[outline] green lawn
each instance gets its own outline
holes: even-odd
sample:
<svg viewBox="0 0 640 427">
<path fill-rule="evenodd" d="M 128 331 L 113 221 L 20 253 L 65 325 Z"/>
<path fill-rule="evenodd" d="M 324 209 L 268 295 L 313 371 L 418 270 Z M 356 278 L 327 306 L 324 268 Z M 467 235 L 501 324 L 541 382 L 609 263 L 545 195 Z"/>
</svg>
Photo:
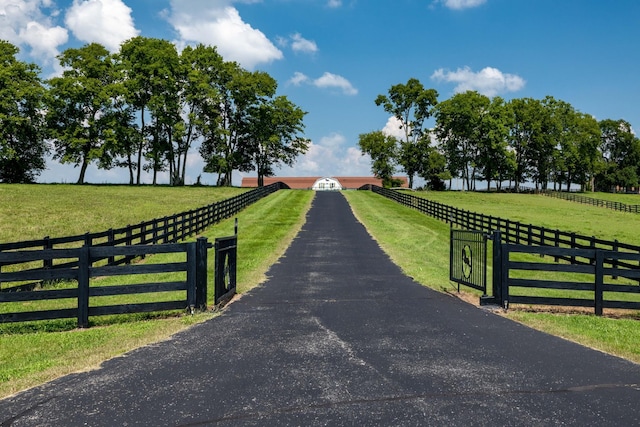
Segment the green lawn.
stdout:
<svg viewBox="0 0 640 427">
<path fill-rule="evenodd" d="M 449 282 L 449 229 L 448 225 L 369 191 L 345 192 L 355 214 L 388 255 L 407 274 L 423 285 L 442 291 L 454 293 L 457 286 Z M 530 326 L 628 359 L 640 363 L 640 313 L 628 310 L 625 314 L 626 319 L 620 319 L 577 314 L 567 315 L 565 310 L 556 310 L 560 313 L 529 313 L 524 306 L 519 309 L 510 309 L 505 315 Z M 459 195 L 459 199 L 476 208 L 483 206 L 480 195 L 457 193 L 444 193 L 443 203 L 454 204 L 452 195 Z M 460 297 L 477 303 L 479 294 L 463 286 L 463 293 Z M 543 210 L 539 212 L 529 212 L 522 214 L 542 219 L 548 212 Z M 500 203 L 504 209 L 509 209 L 509 203 L 500 198 Z M 545 200 L 542 196 L 527 196 L 524 198 L 533 201 L 535 197 Z M 484 203 L 499 200 L 488 197 Z M 547 221 L 563 222 L 557 218 L 551 218 Z M 496 207 L 486 204 L 487 210 L 492 210 Z M 487 276 L 492 277 L 490 268 Z M 528 209 L 534 209 L 532 204 Z"/>
<path fill-rule="evenodd" d="M 46 236 L 59 237 L 83 234 L 87 232 L 98 232 L 135 224 L 145 221 L 195 209 L 232 197 L 248 190 L 239 188 L 143 186 L 109 185 L 89 185 L 35 184 L 30 185 L 14 184 L 0 184 L 0 243 L 28 240 L 41 239 Z"/>
<path fill-rule="evenodd" d="M 160 313 L 94 317 L 90 318 L 91 328 L 83 330 L 75 329 L 75 319 L 0 325 L 0 398 L 21 390 L 72 372 L 94 368 L 103 361 L 140 346 L 168 338 L 174 333 L 195 323 L 209 320 L 215 314 L 209 312 L 187 317 L 181 313 Z M 283 253 L 304 223 L 314 193 L 309 191 L 281 190 L 248 207 L 237 215 L 239 223 L 238 244 L 238 293 L 246 292 L 262 282 L 268 269 Z M 212 227 L 202 234 L 212 242 L 215 238 L 233 234 L 234 220 L 228 219 Z M 103 286 L 116 285 L 123 280 L 132 283 L 150 279 L 143 276 L 124 277 L 92 280 L 92 286 Z M 160 296 L 143 295 L 142 297 L 110 297 L 98 303 L 105 304 L 131 303 L 131 298 L 139 298 L 135 302 L 149 301 Z M 178 262 L 183 254 L 150 256 L 145 262 Z M 209 287 L 208 292 L 210 303 L 213 297 L 213 251 L 209 251 Z M 126 205 L 116 203 L 110 211 L 126 210 Z M 168 275 L 158 280 L 180 280 L 180 278 Z"/>
<path fill-rule="evenodd" d="M 606 240 L 618 240 L 625 243 L 640 246 L 640 214 L 625 213 L 545 196 L 529 194 L 467 192 L 448 191 L 444 192 L 429 192 L 410 192 L 413 196 L 421 197 L 444 204 L 475 212 L 520 222 L 578 234 L 586 236 L 593 236 Z"/>
</svg>

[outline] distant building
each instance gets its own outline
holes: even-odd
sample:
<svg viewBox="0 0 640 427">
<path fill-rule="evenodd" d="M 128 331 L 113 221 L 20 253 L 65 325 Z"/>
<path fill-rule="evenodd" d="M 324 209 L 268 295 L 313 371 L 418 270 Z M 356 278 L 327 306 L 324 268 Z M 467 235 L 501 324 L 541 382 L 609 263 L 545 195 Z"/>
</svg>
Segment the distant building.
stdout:
<svg viewBox="0 0 640 427">
<path fill-rule="evenodd" d="M 264 177 L 264 186 L 277 182 L 282 182 L 288 185 L 292 189 L 311 189 L 321 191 L 351 189 L 357 189 L 365 185 L 370 184 L 382 186 L 382 180 L 374 177 Z M 241 187 L 258 187 L 258 182 L 257 177 L 243 177 Z M 402 181 L 402 188 L 408 188 L 408 181 L 407 177 L 393 177 Z"/>
</svg>

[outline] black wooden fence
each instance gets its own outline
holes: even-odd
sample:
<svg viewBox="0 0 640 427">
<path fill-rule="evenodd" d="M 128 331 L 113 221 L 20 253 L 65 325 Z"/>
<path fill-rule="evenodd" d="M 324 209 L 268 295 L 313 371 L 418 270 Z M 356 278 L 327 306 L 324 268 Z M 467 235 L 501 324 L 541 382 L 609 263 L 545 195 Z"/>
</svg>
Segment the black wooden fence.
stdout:
<svg viewBox="0 0 640 427">
<path fill-rule="evenodd" d="M 6 243 L 0 243 L 0 253 L 8 251 L 23 250 L 53 249 L 85 246 L 94 247 L 102 247 L 165 244 L 179 242 L 187 237 L 201 232 L 212 225 L 235 214 L 249 205 L 274 192 L 287 187 L 284 183 L 279 182 L 267 186 L 258 188 L 233 197 L 201 208 L 147 221 L 121 228 L 94 233 L 56 238 L 44 237 L 43 239 Z M 92 257 L 92 262 L 105 261 L 110 265 L 117 265 L 130 262 L 133 257 L 129 255 L 119 256 L 114 253 L 105 258 L 97 255 Z M 55 262 L 52 258 L 43 260 L 43 264 L 34 268 L 66 268 L 77 266 L 77 260 L 59 260 Z M 8 266 L 13 263 L 0 261 L 0 272 L 16 268 Z M 0 279 L 0 289 L 3 284 Z"/>
<path fill-rule="evenodd" d="M 207 249 L 211 247 L 206 238 L 199 238 L 196 242 L 153 245 L 94 247 L 86 245 L 80 248 L 58 249 L 46 249 L 0 253 L 0 263 L 21 263 L 37 261 L 52 261 L 58 259 L 77 259 L 73 266 L 50 269 L 34 269 L 0 273 L 0 281 L 7 282 L 44 281 L 64 281 L 69 285 L 59 289 L 34 290 L 17 287 L 8 287 L 0 290 L 0 304 L 38 301 L 67 300 L 66 308 L 60 308 L 36 311 L 0 312 L 0 322 L 18 322 L 65 318 L 77 318 L 79 327 L 88 328 L 90 316 L 185 309 L 207 308 Z M 130 265 L 92 266 L 92 260 L 119 256 L 138 257 L 148 254 L 185 253 L 186 261 L 159 264 L 140 263 Z M 153 282 L 112 286 L 89 286 L 91 279 L 116 276 L 153 275 L 182 272 L 186 274 L 185 280 Z M 180 298 L 167 301 L 109 305 L 100 304 L 100 297 L 166 292 L 179 291 Z"/>
<path fill-rule="evenodd" d="M 624 203 L 604 200 L 571 193 L 548 190 L 542 190 L 540 193 L 550 197 L 558 198 L 599 207 L 603 207 L 623 212 L 640 213 L 640 205 L 629 205 Z"/>
<path fill-rule="evenodd" d="M 640 254 L 634 254 L 594 249 L 559 248 L 508 244 L 502 244 L 500 249 L 501 253 L 501 264 L 493 268 L 499 270 L 500 281 L 498 290 L 494 283 L 494 294 L 498 295 L 495 302 L 506 308 L 513 303 L 520 304 L 583 307 L 593 307 L 596 315 L 603 315 L 603 308 L 626 309 L 640 310 L 640 286 L 621 283 L 616 283 L 615 279 L 620 276 L 631 278 L 640 279 L 640 270 L 631 270 L 620 267 L 622 260 L 640 262 Z M 512 254 L 524 254 L 567 258 L 578 257 L 595 259 L 594 265 L 580 265 L 563 263 L 533 262 L 537 257 L 531 257 L 526 261 L 510 259 Z M 563 273 L 562 279 L 542 280 L 535 275 L 541 272 Z M 550 290 L 560 291 L 566 296 L 554 296 L 548 294 Z M 540 289 L 547 295 L 534 295 Z M 534 276 L 526 276 L 534 271 Z"/>
<path fill-rule="evenodd" d="M 433 217 L 465 230 L 472 230 L 493 235 L 493 297 L 484 299 L 485 303 L 494 302 L 504 307 L 511 303 L 580 306 L 594 307 L 596 314 L 601 315 L 604 308 L 640 309 L 640 285 L 613 282 L 620 277 L 632 281 L 640 282 L 640 247 L 615 241 L 610 241 L 527 224 L 459 209 L 412 195 L 371 185 L 365 188 Z M 518 270 L 543 272 L 585 274 L 590 275 L 593 280 L 581 281 L 524 279 L 511 277 L 511 273 Z M 509 258 L 512 253 L 534 254 L 553 258 L 556 263 L 544 262 L 539 263 L 516 261 Z M 581 296 L 556 297 L 532 295 L 534 289 L 561 290 L 583 292 Z M 529 295 L 523 295 L 522 288 L 531 291 Z M 592 297 L 585 298 L 584 291 L 592 293 Z M 516 288 L 520 290 L 514 295 L 510 290 Z M 620 297 L 626 294 L 627 298 Z"/>
<path fill-rule="evenodd" d="M 202 239 L 189 243 L 175 243 L 239 212 L 249 205 L 280 189 L 287 188 L 286 184 L 277 182 L 198 209 L 117 229 L 83 235 L 0 244 L 0 304 L 7 303 L 72 299 L 78 301 L 74 304 L 66 303 L 67 307 L 36 311 L 5 312 L 0 307 L 0 323 L 77 317 L 79 327 L 87 327 L 89 316 L 202 308 L 207 306 L 207 248 L 215 247 Z M 184 281 L 163 282 L 109 286 L 88 286 L 91 278 L 129 275 L 175 273 L 187 273 Z M 109 305 L 89 305 L 89 298 L 134 294 L 144 294 L 174 291 L 185 291 L 184 298 L 170 301 Z M 216 305 L 220 299 L 220 287 L 228 296 L 235 292 L 236 247 L 218 247 L 218 240 L 236 242 L 237 236 L 216 240 L 216 261 L 219 251 L 234 262 L 224 264 L 226 276 L 234 279 L 232 284 L 228 279 L 224 285 L 214 287 Z M 132 259 L 154 254 L 186 253 L 186 261 L 166 264 L 131 264 Z M 36 290 L 43 283 L 51 284 L 52 289 Z M 54 284 L 61 281 L 66 283 L 60 288 Z"/>
<path fill-rule="evenodd" d="M 610 251 L 640 254 L 640 246 L 623 243 L 616 240 L 612 241 L 558 230 L 482 214 L 450 206 L 402 192 L 383 188 L 373 185 L 367 185 L 362 189 L 370 189 L 374 192 L 432 217 L 446 222 L 461 229 L 481 231 L 488 233 L 499 230 L 501 234 L 502 242 L 512 244 L 522 244 L 532 246 L 547 246 L 580 249 L 600 249 Z M 557 255 L 556 260 L 563 259 L 572 263 L 593 264 L 596 259 L 588 259 L 575 255 Z M 618 262 L 620 266 L 631 269 L 640 269 L 640 263 L 625 259 Z"/>
</svg>

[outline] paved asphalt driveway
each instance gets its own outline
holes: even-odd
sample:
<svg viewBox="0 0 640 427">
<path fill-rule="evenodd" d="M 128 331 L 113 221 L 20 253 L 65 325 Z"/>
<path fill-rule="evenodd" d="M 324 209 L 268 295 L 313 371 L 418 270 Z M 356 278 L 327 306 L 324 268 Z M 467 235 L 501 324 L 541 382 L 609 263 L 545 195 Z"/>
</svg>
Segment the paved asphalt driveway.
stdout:
<svg viewBox="0 0 640 427">
<path fill-rule="evenodd" d="M 257 426 L 312 425 L 384 426 L 465 425 L 598 425 L 625 426 L 640 425 L 640 366 L 524 327 L 508 320 L 423 287 L 402 275 L 355 219 L 341 193 L 317 193 L 306 224 L 281 261 L 272 267 L 269 281 L 229 306 L 223 315 L 181 333 L 168 340 L 106 362 L 99 370 L 71 375 L 0 401 L 0 426 L 75 425 L 103 426 L 140 425 L 156 426 L 253 425 Z"/>
</svg>

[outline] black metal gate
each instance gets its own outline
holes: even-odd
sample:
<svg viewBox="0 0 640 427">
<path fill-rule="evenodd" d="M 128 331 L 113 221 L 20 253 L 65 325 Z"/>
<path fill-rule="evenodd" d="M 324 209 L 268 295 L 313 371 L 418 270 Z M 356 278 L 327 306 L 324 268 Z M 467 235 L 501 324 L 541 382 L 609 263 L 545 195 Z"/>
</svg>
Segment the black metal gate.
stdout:
<svg viewBox="0 0 640 427">
<path fill-rule="evenodd" d="M 215 238 L 215 261 L 214 304 L 226 303 L 236 292 L 237 251 L 237 235 L 220 238 Z"/>
<path fill-rule="evenodd" d="M 472 231 L 455 229 L 451 228 L 450 235 L 450 280 L 458 284 L 458 292 L 461 284 L 482 291 L 486 296 L 487 272 L 487 237 L 486 233 L 479 231 Z"/>
</svg>

